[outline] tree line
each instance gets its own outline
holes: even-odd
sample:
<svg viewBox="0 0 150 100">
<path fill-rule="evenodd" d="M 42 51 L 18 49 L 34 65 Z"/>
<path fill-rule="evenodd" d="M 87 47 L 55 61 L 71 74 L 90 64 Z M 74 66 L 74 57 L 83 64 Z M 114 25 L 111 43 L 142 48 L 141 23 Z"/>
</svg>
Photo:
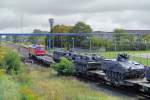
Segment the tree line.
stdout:
<svg viewBox="0 0 150 100">
<path fill-rule="evenodd" d="M 53 26 L 52 31 L 52 33 L 83 33 L 86 35 L 82 36 L 57 36 L 51 37 L 51 46 L 54 47 L 63 48 L 67 48 L 67 49 L 75 47 L 75 48 L 79 48 L 86 49 L 91 48 L 94 50 L 98 49 L 103 48 L 108 51 L 114 51 L 135 50 L 146 50 L 150 48 L 150 35 L 142 35 L 138 36 L 133 34 L 132 35 L 127 33 L 124 29 L 116 29 L 114 30 L 114 34 L 110 35 L 107 35 L 107 32 L 105 36 L 101 35 L 98 35 L 96 36 L 92 34 L 93 32 L 91 26 L 83 22 L 77 22 L 74 26 L 66 25 L 60 24 L 62 25 L 57 25 Z M 26 42 L 29 42 L 35 44 L 39 43 L 40 44 L 47 45 L 47 37 L 42 37 L 44 36 L 38 37 L 31 36 L 25 38 Z M 34 33 L 50 33 L 46 31 L 42 31 L 38 29 L 34 29 L 33 32 Z M 14 37 L 13 42 L 18 42 L 18 39 L 16 39 L 20 37 Z M 86 33 L 91 33 L 90 36 Z M 22 38 L 21 40 L 23 40 Z"/>
</svg>

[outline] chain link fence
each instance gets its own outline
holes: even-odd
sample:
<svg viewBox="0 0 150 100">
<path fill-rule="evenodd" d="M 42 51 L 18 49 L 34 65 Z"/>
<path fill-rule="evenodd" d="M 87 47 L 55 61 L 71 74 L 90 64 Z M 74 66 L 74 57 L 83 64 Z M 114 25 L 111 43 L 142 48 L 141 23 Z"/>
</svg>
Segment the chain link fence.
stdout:
<svg viewBox="0 0 150 100">
<path fill-rule="evenodd" d="M 84 33 L 80 35 L 60 35 L 56 36 L 54 35 L 50 37 L 51 48 L 50 51 L 61 49 L 67 50 L 72 49 L 77 52 L 79 53 L 90 54 L 97 53 L 95 54 L 100 55 L 106 58 L 114 58 L 116 57 L 118 53 L 126 53 L 130 55 L 130 59 L 142 63 L 146 65 L 150 65 L 150 34 L 138 33 L 89 33 Z M 48 42 L 47 37 L 43 35 L 39 36 L 5 36 L 4 38 L 4 36 L 0 38 L 0 41 L 10 41 L 10 42 L 22 44 L 28 46 L 26 45 L 35 44 L 42 44 L 47 46 Z"/>
</svg>

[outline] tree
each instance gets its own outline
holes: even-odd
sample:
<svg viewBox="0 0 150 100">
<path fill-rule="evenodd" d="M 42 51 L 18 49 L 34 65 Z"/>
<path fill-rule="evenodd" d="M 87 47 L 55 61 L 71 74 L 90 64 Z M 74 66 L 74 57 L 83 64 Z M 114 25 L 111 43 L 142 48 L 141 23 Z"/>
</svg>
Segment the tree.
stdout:
<svg viewBox="0 0 150 100">
<path fill-rule="evenodd" d="M 69 75 L 73 75 L 75 71 L 75 66 L 73 62 L 64 57 L 62 57 L 60 62 L 59 63 L 55 63 L 53 66 L 53 69 L 58 72 L 58 75 L 64 75 L 68 76 Z"/>
<path fill-rule="evenodd" d="M 108 47 L 108 50 L 111 46 L 112 48 L 112 41 L 108 40 L 109 39 L 105 39 L 94 37 L 91 38 L 92 43 L 92 47 L 93 45 L 94 49 L 97 49 L 101 47 L 105 47 L 107 49 Z"/>
<path fill-rule="evenodd" d="M 18 36 L 13 36 L 12 39 L 13 42 L 16 43 L 20 41 L 20 37 Z"/>
<path fill-rule="evenodd" d="M 11 36 L 6 36 L 6 41 L 11 41 Z"/>
<path fill-rule="evenodd" d="M 42 33 L 44 32 L 39 29 L 35 29 L 34 28 L 33 33 Z"/>
<path fill-rule="evenodd" d="M 89 24 L 88 26 L 86 23 L 82 22 L 77 22 L 73 28 L 72 28 L 70 32 L 73 33 L 91 33 L 92 31 L 92 29 Z M 86 35 L 86 37 L 84 36 L 80 37 L 82 36 L 79 37 L 75 37 L 75 42 L 76 40 L 75 45 L 77 46 L 84 47 L 85 46 L 85 42 L 87 39 L 87 37 L 90 37 Z"/>
<path fill-rule="evenodd" d="M 116 33 L 126 33 L 126 31 L 125 30 L 120 28 L 117 28 L 113 31 Z"/>
<path fill-rule="evenodd" d="M 127 37 L 127 36 L 126 32 L 122 29 L 120 29 L 118 28 L 114 30 L 115 34 L 115 39 L 118 43 L 119 42 L 123 39 L 126 39 Z"/>
<path fill-rule="evenodd" d="M 55 25 L 52 29 L 52 33 L 69 33 L 71 31 L 72 27 L 73 26 L 62 25 L 64 24 L 60 25 Z"/>
<path fill-rule="evenodd" d="M 129 42 L 128 36 L 129 38 L 128 33 L 125 33 L 127 32 L 123 29 L 120 29 L 118 28 L 114 30 L 115 34 L 114 35 L 114 39 L 115 47 L 118 47 L 115 49 L 119 50 L 123 50 L 124 47 L 125 49 L 128 44 Z"/>
<path fill-rule="evenodd" d="M 28 39 L 28 41 L 34 44 L 39 43 L 39 44 L 43 44 L 44 46 L 45 42 L 45 37 L 41 36 L 42 37 L 37 36 L 39 37 L 35 36 L 30 36 Z M 42 33 L 40 34 L 45 33 L 49 33 L 46 31 L 42 31 L 38 29 L 34 29 L 33 32 L 34 33 Z"/>
<path fill-rule="evenodd" d="M 92 27 L 91 29 L 90 25 L 88 25 L 83 22 L 77 22 L 73 28 L 72 28 L 71 32 L 74 33 L 91 33 L 92 31 Z"/>
<path fill-rule="evenodd" d="M 145 34 L 141 36 L 142 39 L 147 42 L 150 42 L 150 34 Z"/>
<path fill-rule="evenodd" d="M 20 57 L 19 56 L 16 52 L 12 51 L 7 51 L 6 55 L 4 55 L 4 57 L 2 61 L 2 65 L 1 68 L 5 68 L 7 73 L 12 74 L 18 74 L 22 69 L 23 68 Z"/>
<path fill-rule="evenodd" d="M 69 48 L 70 41 L 69 43 L 70 37 L 66 37 L 64 36 L 62 37 L 53 37 L 54 41 L 55 44 L 54 45 L 58 47 L 64 46 L 63 47 Z M 62 25 L 64 24 L 60 25 L 55 25 L 52 29 L 52 33 L 69 33 L 71 31 L 72 27 L 73 26 Z"/>
</svg>

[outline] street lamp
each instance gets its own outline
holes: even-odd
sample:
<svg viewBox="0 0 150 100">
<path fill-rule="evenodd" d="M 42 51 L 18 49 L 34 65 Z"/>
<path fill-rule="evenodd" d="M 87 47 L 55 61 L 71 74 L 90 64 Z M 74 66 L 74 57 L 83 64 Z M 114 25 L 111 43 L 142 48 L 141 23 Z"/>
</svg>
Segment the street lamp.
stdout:
<svg viewBox="0 0 150 100">
<path fill-rule="evenodd" d="M 74 51 L 74 38 L 72 38 L 72 44 L 73 42 L 72 47 Z"/>
<path fill-rule="evenodd" d="M 55 49 L 55 43 L 54 45 L 55 40 L 54 42 L 55 37 L 53 35 L 53 49 Z"/>
<path fill-rule="evenodd" d="M 117 43 L 116 38 L 114 42 L 115 48 L 115 53 L 117 50 Z"/>
<path fill-rule="evenodd" d="M 87 37 L 88 40 L 90 40 L 90 50 L 91 52 L 91 47 L 92 43 L 91 42 L 91 38 Z"/>
<path fill-rule="evenodd" d="M 145 39 L 144 43 L 145 41 L 146 51 L 147 49 L 147 41 Z"/>
</svg>

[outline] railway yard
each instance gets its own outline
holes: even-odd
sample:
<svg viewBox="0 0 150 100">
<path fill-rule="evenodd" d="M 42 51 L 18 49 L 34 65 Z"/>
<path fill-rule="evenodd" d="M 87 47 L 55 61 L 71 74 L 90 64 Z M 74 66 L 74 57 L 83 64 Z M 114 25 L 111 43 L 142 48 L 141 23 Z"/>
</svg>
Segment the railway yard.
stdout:
<svg viewBox="0 0 150 100">
<path fill-rule="evenodd" d="M 150 11 L 150 0 L 126 0 L 51 0 L 0 0 L 0 10 L 1 14 L 0 19 L 0 100 L 150 100 L 150 23 L 149 19 Z"/>
<path fill-rule="evenodd" d="M 108 80 L 106 77 L 104 72 L 97 70 L 91 70 L 86 73 L 86 77 L 85 75 L 78 76 L 73 78 L 80 81 L 85 84 L 88 84 L 91 89 L 95 91 L 101 92 L 105 94 L 109 94 L 115 97 L 119 98 L 119 100 L 148 100 L 147 91 L 145 90 L 149 90 L 149 88 L 150 84 L 147 82 L 145 78 L 143 79 L 136 79 L 130 80 L 132 79 L 121 81 L 122 82 L 119 84 L 118 82 L 116 87 L 116 84 L 109 82 L 112 80 Z M 28 48 L 22 46 L 18 44 L 5 44 L 8 46 L 12 48 L 17 50 L 21 56 L 21 57 L 25 58 L 25 63 L 30 67 L 27 67 L 31 70 L 35 70 L 38 69 L 43 70 L 45 70 L 41 72 L 43 73 L 43 72 L 47 73 L 47 71 L 45 71 L 49 68 L 43 66 L 52 65 L 50 64 L 54 62 L 53 59 L 53 55 L 51 54 L 46 55 L 48 56 L 37 56 L 33 58 L 35 59 L 29 59 L 29 55 Z M 96 97 L 92 100 L 101 100 Z M 126 87 L 125 88 L 123 87 L 122 89 L 122 84 Z M 137 89 L 137 91 L 134 90 Z M 145 93 L 146 91 L 146 95 Z"/>
</svg>

